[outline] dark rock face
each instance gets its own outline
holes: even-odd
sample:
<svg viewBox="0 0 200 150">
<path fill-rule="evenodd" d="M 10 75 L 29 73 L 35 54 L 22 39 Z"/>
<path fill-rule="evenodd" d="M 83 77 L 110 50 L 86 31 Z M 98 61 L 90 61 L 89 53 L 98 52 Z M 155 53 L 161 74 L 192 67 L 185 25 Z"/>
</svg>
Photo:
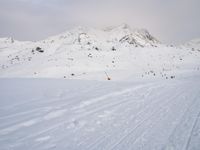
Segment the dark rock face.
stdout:
<svg viewBox="0 0 200 150">
<path fill-rule="evenodd" d="M 40 52 L 41 53 L 45 52 L 44 51 L 42 48 L 38 47 L 36 47 L 36 51 Z"/>
</svg>

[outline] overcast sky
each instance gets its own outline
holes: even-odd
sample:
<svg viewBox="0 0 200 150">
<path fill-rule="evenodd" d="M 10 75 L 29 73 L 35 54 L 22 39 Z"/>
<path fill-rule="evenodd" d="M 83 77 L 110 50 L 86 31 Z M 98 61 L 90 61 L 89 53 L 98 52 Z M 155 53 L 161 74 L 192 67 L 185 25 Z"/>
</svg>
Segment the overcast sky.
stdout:
<svg viewBox="0 0 200 150">
<path fill-rule="evenodd" d="M 74 24 L 107 25 L 117 25 L 123 23 L 127 23 L 133 27 L 140 28 L 146 28 L 156 37 L 162 42 L 171 43 L 179 43 L 187 41 L 194 38 L 200 38 L 200 0 L 0 0 L 0 37 L 13 37 L 19 40 L 40 40 L 52 35 L 54 35 L 64 31 L 70 26 Z"/>
</svg>

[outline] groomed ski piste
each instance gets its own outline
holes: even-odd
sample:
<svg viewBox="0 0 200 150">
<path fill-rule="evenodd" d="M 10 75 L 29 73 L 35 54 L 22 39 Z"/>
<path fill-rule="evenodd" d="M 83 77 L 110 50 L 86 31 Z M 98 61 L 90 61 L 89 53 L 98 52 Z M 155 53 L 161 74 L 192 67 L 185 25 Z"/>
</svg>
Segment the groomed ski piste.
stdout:
<svg viewBox="0 0 200 150">
<path fill-rule="evenodd" d="M 200 146 L 200 52 L 197 40 L 177 47 L 171 45 L 169 46 L 162 44 L 152 36 L 145 30 L 132 30 L 128 27 L 124 25 L 119 27 L 105 29 L 102 31 L 92 29 L 88 30 L 81 28 L 75 29 L 57 36 L 51 37 L 46 40 L 37 42 L 21 42 L 10 39 L 0 39 L 0 77 L 0 149 L 3 150 L 199 150 Z"/>
</svg>

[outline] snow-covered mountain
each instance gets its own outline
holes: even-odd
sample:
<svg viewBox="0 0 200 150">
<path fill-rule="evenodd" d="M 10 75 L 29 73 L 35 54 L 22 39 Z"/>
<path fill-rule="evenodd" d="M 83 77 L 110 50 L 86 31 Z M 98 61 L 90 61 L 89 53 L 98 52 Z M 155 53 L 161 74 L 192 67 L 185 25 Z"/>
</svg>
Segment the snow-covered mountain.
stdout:
<svg viewBox="0 0 200 150">
<path fill-rule="evenodd" d="M 200 51 L 200 39 L 196 39 L 192 40 L 182 45 L 188 48 L 192 48 L 191 49 Z"/>
<path fill-rule="evenodd" d="M 167 150 L 171 149 L 176 150 L 199 150 L 200 144 L 200 99 L 200 50 L 183 46 L 177 47 L 164 45 L 151 35 L 147 30 L 142 29 L 133 29 L 125 24 L 120 26 L 100 29 L 85 27 L 78 27 L 61 34 L 50 37 L 45 40 L 34 42 L 25 42 L 17 41 L 12 38 L 0 38 L 0 150 L 7 150 L 107 150 Z M 109 79 L 114 82 L 104 82 Z M 81 80 L 69 80 L 71 79 L 83 79 Z M 101 81 L 91 81 L 93 80 L 103 80 Z M 48 77 L 52 79 L 45 79 Z"/>
<path fill-rule="evenodd" d="M 77 27 L 58 35 L 50 37 L 44 40 L 35 42 L 23 42 L 17 41 L 11 38 L 4 38 L 0 39 L 0 77 L 43 77 L 64 78 L 83 79 L 106 80 L 108 75 L 113 80 L 136 78 L 146 78 L 150 77 L 171 78 L 178 72 L 185 71 L 194 71 L 199 70 L 200 64 L 200 51 L 194 51 L 184 48 L 178 48 L 162 44 L 145 29 L 134 29 L 124 24 L 119 26 L 100 29 L 85 27 Z"/>
</svg>

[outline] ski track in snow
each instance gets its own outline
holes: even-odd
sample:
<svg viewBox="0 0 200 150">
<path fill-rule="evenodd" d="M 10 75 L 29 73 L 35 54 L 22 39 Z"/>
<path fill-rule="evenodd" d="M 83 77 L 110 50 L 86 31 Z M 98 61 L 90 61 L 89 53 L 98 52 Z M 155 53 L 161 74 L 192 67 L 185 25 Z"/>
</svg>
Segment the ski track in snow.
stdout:
<svg viewBox="0 0 200 150">
<path fill-rule="evenodd" d="M 20 79 L 0 79 L 0 82 L 5 84 L 0 84 L 0 91 L 8 91 L 6 92 L 0 92 L 0 105 L 0 144 L 1 150 L 7 150 L 11 149 L 16 150 L 43 150 L 47 149 L 54 150 L 64 150 L 68 149 L 73 150 L 92 150 L 96 149 L 103 150 L 130 150 L 147 150 L 151 149 L 166 150 L 197 150 L 200 146 L 200 89 L 200 79 L 197 77 L 193 78 L 164 81 L 153 81 L 141 83 L 112 82 L 108 83 L 91 81 L 74 81 L 64 80 L 42 80 L 36 83 L 32 82 L 31 79 L 27 80 Z M 23 93 L 23 88 L 18 88 L 21 82 L 25 82 L 29 87 L 29 93 L 33 88 L 37 87 L 37 91 L 43 91 L 44 86 L 47 89 L 48 93 L 41 92 L 31 95 L 28 94 L 22 98 L 18 96 Z M 4 99 L 7 95 L 12 95 L 12 98 L 8 104 Z M 62 83 L 62 86 L 55 84 L 55 82 Z M 5 87 L 2 85 L 12 85 L 12 87 Z M 19 81 L 13 83 L 13 80 Z"/>
</svg>

